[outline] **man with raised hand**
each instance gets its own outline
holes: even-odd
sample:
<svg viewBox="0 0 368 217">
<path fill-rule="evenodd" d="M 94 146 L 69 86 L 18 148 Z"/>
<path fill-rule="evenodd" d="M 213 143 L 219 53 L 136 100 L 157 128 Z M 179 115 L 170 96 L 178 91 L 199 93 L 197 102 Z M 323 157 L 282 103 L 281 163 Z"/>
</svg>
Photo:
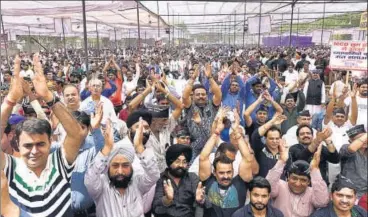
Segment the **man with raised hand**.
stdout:
<svg viewBox="0 0 368 217">
<path fill-rule="evenodd" d="M 56 217 L 59 216 L 70 216 L 71 198 L 70 180 L 74 166 L 74 162 L 78 155 L 80 146 L 83 139 L 83 135 L 81 127 L 60 101 L 47 87 L 46 80 L 38 55 L 36 53 L 33 60 L 35 75 L 32 81 L 34 85 L 36 93 L 44 100 L 66 130 L 67 134 L 62 147 L 50 154 L 51 138 L 51 127 L 48 121 L 39 119 L 29 119 L 16 126 L 16 136 L 20 153 L 20 158 L 15 158 L 1 152 L 1 167 L 5 172 L 6 177 L 9 181 L 10 193 L 13 202 L 22 210 L 32 215 Z M 2 105 L 1 114 L 2 121 L 7 120 L 15 103 L 23 97 L 23 90 L 21 86 L 20 69 L 20 59 L 17 57 L 15 61 L 14 80 L 14 90 L 11 91 L 5 101 Z"/>
</svg>

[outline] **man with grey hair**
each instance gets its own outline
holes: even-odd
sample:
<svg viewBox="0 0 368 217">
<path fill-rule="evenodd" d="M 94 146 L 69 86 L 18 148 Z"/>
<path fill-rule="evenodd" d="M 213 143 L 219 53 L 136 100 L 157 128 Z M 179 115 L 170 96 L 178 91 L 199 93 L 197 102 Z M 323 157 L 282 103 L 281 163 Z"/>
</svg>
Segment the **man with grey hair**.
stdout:
<svg viewBox="0 0 368 217">
<path fill-rule="evenodd" d="M 144 209 L 143 195 L 149 191 L 159 178 L 160 174 L 153 152 L 150 148 L 145 148 L 143 144 L 143 120 L 140 119 L 138 128 L 134 137 L 134 149 L 123 142 L 114 144 L 111 122 L 107 121 L 106 130 L 104 134 L 105 144 L 102 150 L 97 155 L 87 170 L 84 181 L 90 195 L 93 199 L 96 205 L 97 216 L 127 216 L 144 217 Z M 144 171 L 143 173 L 133 174 L 133 169 L 132 164 L 136 153 Z"/>
<path fill-rule="evenodd" d="M 91 96 L 90 96 L 84 100 L 81 104 L 80 110 L 85 112 L 88 114 L 94 113 L 95 111 L 96 105 L 98 105 L 101 101 L 103 105 L 103 115 L 101 123 L 104 125 L 106 123 L 107 119 L 110 119 L 113 123 L 113 124 L 115 128 L 117 117 L 112 102 L 107 98 L 101 95 L 102 91 L 102 81 L 96 78 L 93 78 L 89 81 L 88 86 L 90 93 L 91 91 Z"/>
</svg>

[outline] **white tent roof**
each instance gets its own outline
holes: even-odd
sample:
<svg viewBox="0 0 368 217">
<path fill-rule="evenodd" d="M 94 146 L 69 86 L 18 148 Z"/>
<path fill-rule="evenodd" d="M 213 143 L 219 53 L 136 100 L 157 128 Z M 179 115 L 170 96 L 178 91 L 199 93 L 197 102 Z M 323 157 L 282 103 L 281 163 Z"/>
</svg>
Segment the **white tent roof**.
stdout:
<svg viewBox="0 0 368 217">
<path fill-rule="evenodd" d="M 238 31 L 242 30 L 244 15 L 244 6 L 246 3 L 246 18 L 256 16 L 259 14 L 260 0 L 253 0 L 241 1 L 232 0 L 223 2 L 215 1 L 158 1 L 159 5 L 159 15 L 169 24 L 185 23 L 188 29 L 191 33 L 208 32 L 213 31 L 224 23 L 234 26 L 234 17 L 236 21 Z M 271 17 L 271 22 L 273 26 L 290 23 L 291 13 L 291 6 L 292 0 L 263 0 L 261 8 L 263 14 L 269 14 Z M 309 22 L 323 17 L 323 0 L 299 0 L 295 3 L 293 20 L 296 24 L 298 17 L 298 9 L 299 11 L 299 22 Z M 333 15 L 351 12 L 367 11 L 367 0 L 326 0 L 325 17 Z M 157 14 L 157 1 L 142 1 L 141 3 Z M 178 15 L 178 16 L 168 18 L 167 13 Z M 189 15 L 199 15 L 197 16 L 187 16 Z M 205 15 L 212 15 L 210 16 L 203 16 Z M 231 16 L 227 14 L 232 14 Z"/>
<path fill-rule="evenodd" d="M 83 26 L 82 1 L 1 1 L 1 12 L 3 16 L 4 27 L 6 32 L 10 32 L 10 34 L 28 34 L 28 27 L 32 35 L 33 34 L 60 36 L 60 33 L 55 32 L 54 18 L 58 18 L 71 19 L 72 27 L 72 31 L 65 32 L 66 36 L 79 36 L 83 35 Z M 86 1 L 86 11 L 87 31 L 89 35 L 91 33 L 96 34 L 96 24 L 100 36 L 108 37 L 111 32 L 115 30 L 122 33 L 125 36 L 130 32 L 133 37 L 137 31 L 137 3 L 134 1 Z M 157 15 L 139 3 L 139 16 L 141 31 L 141 35 L 147 30 L 147 34 L 152 34 L 157 32 Z M 166 24 L 161 18 L 160 24 L 163 28 Z"/>
</svg>

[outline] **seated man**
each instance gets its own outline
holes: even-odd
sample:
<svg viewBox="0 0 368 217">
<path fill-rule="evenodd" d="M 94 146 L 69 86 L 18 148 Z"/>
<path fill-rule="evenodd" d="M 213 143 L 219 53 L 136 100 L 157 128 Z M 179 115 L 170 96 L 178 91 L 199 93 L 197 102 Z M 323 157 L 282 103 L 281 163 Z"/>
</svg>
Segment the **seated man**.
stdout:
<svg viewBox="0 0 368 217">
<path fill-rule="evenodd" d="M 255 216 L 270 217 L 282 217 L 284 216 L 282 212 L 271 205 L 270 200 L 271 186 L 269 182 L 265 178 L 261 177 L 255 177 L 249 184 L 250 200 L 250 204 L 246 205 L 242 208 L 236 211 L 231 217 L 251 217 Z"/>
<path fill-rule="evenodd" d="M 357 195 L 358 199 L 364 195 L 367 191 L 367 151 L 368 153 L 367 144 L 367 133 L 364 128 L 364 125 L 357 125 L 349 130 L 347 133 L 350 140 L 350 144 L 346 144 L 342 146 L 340 150 L 341 164 L 341 174 L 346 177 L 352 180 L 355 185 L 357 191 Z"/>
<path fill-rule="evenodd" d="M 368 212 L 359 206 L 355 205 L 357 198 L 356 192 L 356 188 L 351 180 L 343 176 L 339 176 L 336 180 L 332 187 L 331 192 L 331 196 L 332 200 L 328 206 L 320 209 L 314 212 L 310 217 L 341 216 L 366 217 Z"/>
<path fill-rule="evenodd" d="M 166 161 L 168 167 L 161 176 L 156 185 L 155 195 L 152 206 L 152 210 L 156 217 L 174 217 L 178 216 L 185 217 L 193 217 L 195 214 L 195 209 L 197 206 L 201 206 L 204 201 L 205 192 L 197 175 L 193 173 L 188 173 L 188 164 L 192 156 L 192 150 L 190 146 L 180 144 L 176 144 L 169 147 L 166 153 Z M 193 205 L 194 200 L 198 205 Z"/>
<path fill-rule="evenodd" d="M 149 191 L 159 178 L 159 170 L 152 150 L 144 147 L 143 142 L 143 120 L 140 118 L 139 126 L 134 137 L 134 148 L 136 153 L 140 159 L 140 164 L 145 172 L 133 175 L 133 170 L 132 165 L 135 155 L 134 151 L 128 144 L 119 145 L 114 143 L 111 123 L 109 120 L 106 126 L 106 130 L 104 136 L 105 144 L 102 150 L 98 153 L 86 172 L 84 181 L 87 188 L 88 192 L 96 204 L 96 212 L 97 216 L 131 216 L 144 217 L 144 212 L 143 195 Z"/>
<path fill-rule="evenodd" d="M 318 149 L 314 155 L 313 159 L 309 165 L 306 161 L 300 160 L 292 163 L 291 167 L 287 171 L 287 181 L 281 180 L 280 178 L 284 171 L 285 165 L 288 159 L 288 152 L 281 142 L 279 147 L 280 151 L 280 157 L 274 168 L 270 170 L 266 178 L 270 182 L 272 191 L 271 192 L 271 197 L 274 202 L 274 207 L 282 211 L 285 216 L 292 217 L 299 217 L 308 216 L 313 213 L 313 211 L 319 208 L 327 206 L 329 199 L 328 187 L 322 178 L 321 173 L 319 170 L 319 166 L 322 148 L 322 145 L 319 145 Z"/>
</svg>

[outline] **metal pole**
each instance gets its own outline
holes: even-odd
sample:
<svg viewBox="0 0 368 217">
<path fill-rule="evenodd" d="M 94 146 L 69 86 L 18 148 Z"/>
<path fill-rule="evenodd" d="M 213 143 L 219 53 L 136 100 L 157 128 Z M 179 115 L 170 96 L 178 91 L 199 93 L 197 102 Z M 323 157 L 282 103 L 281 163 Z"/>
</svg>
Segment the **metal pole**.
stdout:
<svg viewBox="0 0 368 217">
<path fill-rule="evenodd" d="M 147 43 L 146 34 L 146 30 L 144 36 L 145 34 L 145 41 L 144 39 L 146 45 Z"/>
<path fill-rule="evenodd" d="M 296 46 L 298 46 L 299 38 L 299 21 L 300 17 L 299 19 L 300 11 L 299 9 L 301 8 L 298 8 L 298 16 L 297 20 L 298 18 L 297 25 L 297 35 Z"/>
<path fill-rule="evenodd" d="M 157 11 L 158 19 L 157 17 L 158 23 L 158 39 L 160 36 L 160 22 L 159 7 L 159 2 L 157 1 L 156 0 L 157 4 Z"/>
<path fill-rule="evenodd" d="M 289 47 L 291 47 L 292 39 L 292 35 L 293 21 L 293 17 L 294 11 L 295 1 L 293 1 L 291 5 L 292 9 L 291 13 L 290 26 L 289 41 Z"/>
<path fill-rule="evenodd" d="M 280 47 L 282 44 L 282 29 L 283 17 L 284 17 L 282 13 L 282 20 L 280 26 L 280 34 L 279 32 L 280 36 Z"/>
<path fill-rule="evenodd" d="M 117 50 L 117 45 L 116 32 L 116 28 L 114 28 L 114 38 L 115 50 Z"/>
<path fill-rule="evenodd" d="M 63 39 L 64 53 L 65 58 L 67 56 L 66 53 L 66 44 L 65 35 L 64 24 L 64 20 L 65 19 L 61 18 L 62 23 L 62 27 Z"/>
<path fill-rule="evenodd" d="M 99 39 L 98 24 L 96 21 L 96 28 L 97 42 L 97 57 L 100 57 L 100 52 Z"/>
<path fill-rule="evenodd" d="M 260 0 L 259 11 L 259 22 L 258 37 L 258 47 L 260 47 L 261 33 L 260 34 L 261 30 L 261 22 L 262 8 L 262 0 Z"/>
<path fill-rule="evenodd" d="M 8 48 L 7 38 L 4 38 L 5 52 L 5 54 L 7 58 L 7 63 L 10 69 L 9 57 L 8 54 L 8 50 L 7 46 Z M 5 36 L 5 32 L 4 25 L 1 13 L 0 16 L 2 28 L 3 35 Z M 1 55 L 1 51 L 0 49 L 0 53 Z M 1 1 L 0 4 L 1 6 Z M 10 30 L 9 33 L 10 35 Z"/>
<path fill-rule="evenodd" d="M 130 29 L 128 29 L 128 45 L 130 48 Z"/>
<path fill-rule="evenodd" d="M 29 54 L 31 54 L 31 41 L 30 30 L 30 26 L 28 26 L 28 34 L 29 32 L 28 38 L 28 42 L 29 50 Z"/>
<path fill-rule="evenodd" d="M 83 25 L 84 37 L 84 41 L 85 57 L 85 61 L 86 69 L 88 69 L 88 53 L 87 40 L 87 36 L 86 19 L 86 15 L 85 4 L 85 0 L 82 0 L 83 17 Z"/>
<path fill-rule="evenodd" d="M 171 40 L 170 42 L 171 35 L 170 37 L 171 33 L 170 21 L 169 17 L 170 19 L 169 8 L 169 3 L 167 3 L 167 15 L 168 15 L 167 19 L 169 27 L 169 48 L 171 45 Z"/>
<path fill-rule="evenodd" d="M 231 15 L 230 17 L 230 21 L 228 25 L 228 35 L 227 33 L 228 37 L 228 44 L 230 47 L 231 42 L 230 44 L 230 27 L 231 19 Z"/>
<path fill-rule="evenodd" d="M 246 0 L 245 0 L 244 7 L 244 16 L 243 20 L 244 18 L 243 29 L 243 40 L 242 41 L 243 47 L 244 49 L 245 35 L 245 31 L 246 17 L 246 2 L 247 4 Z"/>
<path fill-rule="evenodd" d="M 139 12 L 139 5 L 137 1 L 137 15 L 138 29 L 138 47 L 137 45 L 138 49 L 138 53 L 140 53 L 141 40 L 140 31 L 140 27 Z"/>
<path fill-rule="evenodd" d="M 234 48 L 236 44 L 236 11 L 235 9 L 234 18 Z"/>
<path fill-rule="evenodd" d="M 175 29 L 174 22 L 175 24 L 174 16 L 172 16 L 172 22 L 173 34 L 172 43 L 173 41 L 173 46 L 175 46 Z"/>
<path fill-rule="evenodd" d="M 326 1 L 324 0 L 323 7 L 323 14 L 322 23 L 321 38 L 321 45 L 323 45 L 323 40 L 324 26 L 325 15 L 325 11 Z"/>
</svg>

